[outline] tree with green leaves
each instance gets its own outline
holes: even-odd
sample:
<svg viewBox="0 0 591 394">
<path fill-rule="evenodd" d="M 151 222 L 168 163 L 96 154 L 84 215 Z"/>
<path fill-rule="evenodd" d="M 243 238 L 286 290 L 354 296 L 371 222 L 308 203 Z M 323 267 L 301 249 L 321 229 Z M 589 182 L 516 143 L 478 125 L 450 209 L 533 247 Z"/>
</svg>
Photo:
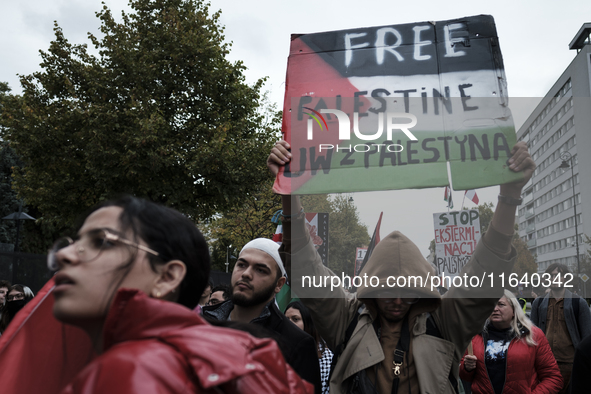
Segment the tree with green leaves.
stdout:
<svg viewBox="0 0 591 394">
<path fill-rule="evenodd" d="M 272 179 L 269 179 L 268 184 L 259 191 L 247 197 L 242 204 L 218 217 L 214 218 L 209 224 L 202 226 L 212 248 L 212 268 L 224 271 L 227 255 L 236 255 L 246 243 L 255 238 L 272 238 L 278 225 L 271 221 L 272 217 L 281 207 L 281 198 L 271 191 Z M 339 274 L 343 272 L 348 275 L 352 275 L 355 261 L 355 252 L 357 247 L 367 246 L 370 240 L 366 226 L 360 223 L 359 216 L 356 206 L 344 195 L 337 194 L 331 198 L 327 195 L 310 195 L 302 196 L 302 204 L 308 212 L 329 213 L 329 261 L 328 265 L 334 272 Z M 235 260 L 230 261 L 230 271 Z"/>
<path fill-rule="evenodd" d="M 118 194 L 128 193 L 173 207 L 198 221 L 236 206 L 268 178 L 265 161 L 277 134 L 275 126 L 276 113 L 260 111 L 262 79 L 250 86 L 244 82 L 244 64 L 227 60 L 230 44 L 224 42 L 223 29 L 219 22 L 220 12 L 209 13 L 208 4 L 200 0 L 130 0 L 131 13 L 122 12 L 118 21 L 106 6 L 96 15 L 101 20 L 100 37 L 89 33 L 89 39 L 99 55 L 90 54 L 86 44 L 71 44 L 56 23 L 54 40 L 47 51 L 41 51 L 41 71 L 21 77 L 23 94 L 5 97 L 1 116 L 2 138 L 9 142 L 26 166 L 15 171 L 14 184 L 19 195 L 42 213 L 41 222 L 50 222 L 57 228 L 71 225 L 78 216 L 97 203 Z"/>
<path fill-rule="evenodd" d="M 342 272 L 346 275 L 353 276 L 356 248 L 367 246 L 370 240 L 367 227 L 360 222 L 357 208 L 348 196 L 343 194 L 336 194 L 330 198 L 326 195 L 318 195 L 302 196 L 302 204 L 305 208 L 307 212 L 329 212 L 329 242 L 328 267 L 339 276 Z"/>
<path fill-rule="evenodd" d="M 525 274 L 527 278 L 531 278 L 531 275 L 538 272 L 538 265 L 536 261 L 536 256 L 531 253 L 527 245 L 527 243 L 516 234 L 512 242 L 514 247 L 516 248 L 517 256 L 513 269 L 513 273 L 516 273 L 520 280 Z"/>
<path fill-rule="evenodd" d="M 491 221 L 494 214 L 493 205 L 491 202 L 486 202 L 477 206 L 477 208 L 479 213 L 479 217 L 481 230 L 481 236 L 484 236 L 489 226 Z"/>
<path fill-rule="evenodd" d="M 274 180 L 270 179 L 256 192 L 246 196 L 241 204 L 218 217 L 214 217 L 211 222 L 202 227 L 212 250 L 212 268 L 225 272 L 225 265 L 227 258 L 230 264 L 236 261 L 229 261 L 228 255 L 237 253 L 247 243 L 256 238 L 272 238 L 278 225 L 271 221 L 272 216 L 281 208 L 281 197 L 273 193 L 271 187 Z"/>
<path fill-rule="evenodd" d="M 0 218 L 4 217 L 18 211 L 19 203 L 16 193 L 12 188 L 11 183 L 11 179 L 13 168 L 20 165 L 18 158 L 7 142 L 0 140 Z M 14 245 L 16 236 L 16 222 L 13 220 L 0 220 L 0 243 Z"/>
<path fill-rule="evenodd" d="M 16 192 L 12 187 L 12 173 L 15 168 L 22 166 L 22 162 L 18 157 L 7 141 L 0 140 L 0 218 L 1 218 L 18 211 L 19 205 L 22 202 L 18 200 Z M 6 244 L 6 246 L 1 247 L 0 251 L 12 249 L 9 245 L 14 245 L 16 236 L 16 222 L 12 220 L 0 220 L 0 244 Z M 3 103 L 11 90 L 6 83 L 0 82 L 0 113 L 3 113 Z"/>
<path fill-rule="evenodd" d="M 331 201 L 333 213 L 330 217 L 329 224 L 329 262 L 328 266 L 336 273 L 343 273 L 352 277 L 354 275 L 355 255 L 357 247 L 367 247 L 370 241 L 367 226 L 360 223 L 356 206 L 349 199 L 346 195 L 336 195 Z"/>
</svg>

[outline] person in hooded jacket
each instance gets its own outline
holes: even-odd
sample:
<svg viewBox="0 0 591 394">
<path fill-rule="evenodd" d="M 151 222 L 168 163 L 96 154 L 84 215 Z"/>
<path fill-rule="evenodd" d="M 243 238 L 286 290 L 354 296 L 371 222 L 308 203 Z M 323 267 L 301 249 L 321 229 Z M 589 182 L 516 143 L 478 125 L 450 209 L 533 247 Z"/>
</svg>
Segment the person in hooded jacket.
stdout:
<svg viewBox="0 0 591 394">
<path fill-rule="evenodd" d="M 297 196 L 282 196 L 283 214 L 283 242 L 281 248 L 286 265 L 291 270 L 292 288 L 310 310 L 317 329 L 335 355 L 336 361 L 330 381 L 331 394 L 346 393 L 457 393 L 460 360 L 471 338 L 482 330 L 484 322 L 490 315 L 503 290 L 499 282 L 494 287 L 489 280 L 482 281 L 481 286 L 452 287 L 442 298 L 435 287 L 421 285 L 429 282 L 433 276 L 431 267 L 415 244 L 400 232 L 394 231 L 379 242 L 359 276 L 364 279 L 355 296 L 347 296 L 342 288 L 316 287 L 310 285 L 311 280 L 304 282 L 304 278 L 322 278 L 334 275 L 322 262 L 305 228 L 304 211 Z M 525 143 L 521 142 L 513 147 L 508 164 L 509 169 L 523 174 L 521 181 L 500 186 L 499 201 L 488 230 L 476 247 L 470 261 L 461 274 L 480 279 L 489 274 L 494 278 L 511 272 L 517 252 L 511 245 L 514 229 L 516 208 L 521 202 L 521 190 L 534 173 L 535 165 L 529 154 Z M 266 163 L 274 175 L 291 160 L 290 145 L 285 141 L 278 141 L 272 150 Z M 413 285 L 412 277 L 420 283 Z"/>
<path fill-rule="evenodd" d="M 58 270 L 55 279 L 53 314 L 59 321 L 82 328 L 90 336 L 96 356 L 63 390 L 63 394 L 204 393 L 257 393 L 265 392 L 313 393 L 313 386 L 302 380 L 285 362 L 275 342 L 270 339 L 257 339 L 243 332 L 209 325 L 192 310 L 197 304 L 209 277 L 209 252 L 204 237 L 190 220 L 174 210 L 137 198 L 127 197 L 100 205 L 87 216 L 74 239 L 66 237 L 57 241 L 48 256 L 48 267 Z"/>
<path fill-rule="evenodd" d="M 460 377 L 464 380 L 472 382 L 471 389 L 473 394 L 530 393 L 539 393 L 554 394 L 559 392 L 562 387 L 562 377 L 549 344 L 543 332 L 538 328 L 527 318 L 514 294 L 505 289 L 504 295 L 498 302 L 486 324 L 482 333 L 474 337 L 472 341 L 473 355 L 465 354 L 460 367 Z"/>
</svg>

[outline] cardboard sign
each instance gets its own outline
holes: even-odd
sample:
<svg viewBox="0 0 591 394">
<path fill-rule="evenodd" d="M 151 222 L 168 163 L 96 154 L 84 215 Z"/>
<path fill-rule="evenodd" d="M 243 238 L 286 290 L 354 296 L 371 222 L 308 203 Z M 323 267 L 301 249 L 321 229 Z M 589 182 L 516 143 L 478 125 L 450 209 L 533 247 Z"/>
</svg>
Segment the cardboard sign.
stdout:
<svg viewBox="0 0 591 394">
<path fill-rule="evenodd" d="M 436 251 L 435 262 L 439 275 L 445 273 L 446 276 L 457 276 L 470 259 L 481 236 L 479 214 L 478 210 L 465 210 L 461 211 L 453 211 L 433 214 L 434 222 Z"/>
<path fill-rule="evenodd" d="M 310 234 L 310 236 L 325 266 L 328 264 L 329 240 L 329 213 L 305 213 L 306 221 L 306 226 Z"/>
<path fill-rule="evenodd" d="M 448 185 L 447 162 L 455 190 L 470 189 L 513 181 L 521 177 L 512 173 L 505 164 L 516 141 L 514 125 L 508 103 L 503 63 L 492 16 L 481 15 L 453 20 L 375 27 L 292 36 L 288 66 L 282 128 L 285 139 L 292 145 L 292 162 L 279 173 L 274 187 L 276 192 L 283 194 L 305 194 L 435 187 Z"/>
</svg>

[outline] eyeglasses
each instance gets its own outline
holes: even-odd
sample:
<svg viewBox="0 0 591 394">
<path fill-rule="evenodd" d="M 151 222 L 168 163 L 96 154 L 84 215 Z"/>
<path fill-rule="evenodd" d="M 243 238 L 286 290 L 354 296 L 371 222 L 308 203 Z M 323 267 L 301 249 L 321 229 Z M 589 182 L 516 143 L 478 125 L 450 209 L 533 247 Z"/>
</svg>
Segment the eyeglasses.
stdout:
<svg viewBox="0 0 591 394">
<path fill-rule="evenodd" d="M 17 293 L 19 294 L 11 295 L 7 296 L 7 301 L 10 301 L 23 300 L 25 297 L 24 293 Z"/>
<path fill-rule="evenodd" d="M 48 254 L 47 264 L 49 269 L 56 272 L 60 267 L 57 260 L 56 253 L 62 249 L 72 245 L 76 245 L 76 250 L 79 255 L 82 262 L 90 262 L 98 258 L 103 250 L 107 250 L 117 246 L 118 242 L 144 251 L 155 256 L 159 256 L 159 253 L 145 246 L 137 244 L 109 231 L 106 229 L 95 229 L 78 236 L 75 240 L 67 236 L 58 239 L 50 250 Z"/>
<path fill-rule="evenodd" d="M 385 291 L 383 292 L 378 292 L 375 297 L 382 299 L 384 303 L 393 303 L 397 299 L 401 299 L 403 303 L 410 305 L 417 303 L 420 299 L 420 295 L 410 292 Z"/>
</svg>

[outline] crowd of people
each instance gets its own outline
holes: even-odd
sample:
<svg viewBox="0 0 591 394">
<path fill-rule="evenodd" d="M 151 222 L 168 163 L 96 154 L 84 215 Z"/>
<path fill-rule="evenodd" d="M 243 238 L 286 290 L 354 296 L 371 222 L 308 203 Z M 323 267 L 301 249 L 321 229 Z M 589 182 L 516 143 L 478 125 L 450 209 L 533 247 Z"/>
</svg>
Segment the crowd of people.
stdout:
<svg viewBox="0 0 591 394">
<path fill-rule="evenodd" d="M 29 287 L 21 284 L 17 284 L 11 285 L 9 281 L 5 280 L 0 280 L 0 336 L 4 331 L 13 318 L 24 306 L 27 303 L 34 297 L 34 294 Z"/>
<path fill-rule="evenodd" d="M 48 267 L 56 272 L 53 278 L 53 316 L 61 323 L 83 329 L 91 340 L 95 355 L 63 389 L 62 393 L 269 393 L 431 393 L 450 394 L 470 390 L 475 393 L 580 393 L 591 370 L 591 315 L 587 303 L 559 285 L 553 285 L 547 295 L 533 302 L 530 321 L 513 293 L 496 286 L 453 287 L 442 297 L 435 288 L 389 287 L 388 277 L 428 277 L 433 269 L 413 242 L 397 230 L 382 239 L 359 274 L 379 278 L 378 286 L 362 284 L 353 295 L 341 288 L 303 288 L 302 275 L 332 275 L 318 254 L 305 225 L 304 209 L 296 196 L 282 196 L 283 236 L 281 246 L 269 239 L 257 238 L 243 246 L 233 269 L 230 286 L 209 282 L 210 260 L 207 242 L 193 223 L 179 212 L 138 198 L 126 197 L 98 205 L 84 220 L 75 237 L 58 239 L 48 255 Z M 471 275 L 511 273 L 517 254 L 511 242 L 522 187 L 527 183 L 536 167 L 523 142 L 512 148 L 509 169 L 524 174 L 521 181 L 500 186 L 500 198 L 490 225 L 464 271 Z M 34 295 L 26 286 L 0 281 L 0 332 L 18 329 L 8 324 Z M 292 159 L 288 142 L 278 141 L 266 162 L 274 175 Z M 292 290 L 302 298 L 281 311 L 275 299 L 289 278 Z M 549 266 L 551 276 L 565 275 L 566 266 Z"/>
</svg>

